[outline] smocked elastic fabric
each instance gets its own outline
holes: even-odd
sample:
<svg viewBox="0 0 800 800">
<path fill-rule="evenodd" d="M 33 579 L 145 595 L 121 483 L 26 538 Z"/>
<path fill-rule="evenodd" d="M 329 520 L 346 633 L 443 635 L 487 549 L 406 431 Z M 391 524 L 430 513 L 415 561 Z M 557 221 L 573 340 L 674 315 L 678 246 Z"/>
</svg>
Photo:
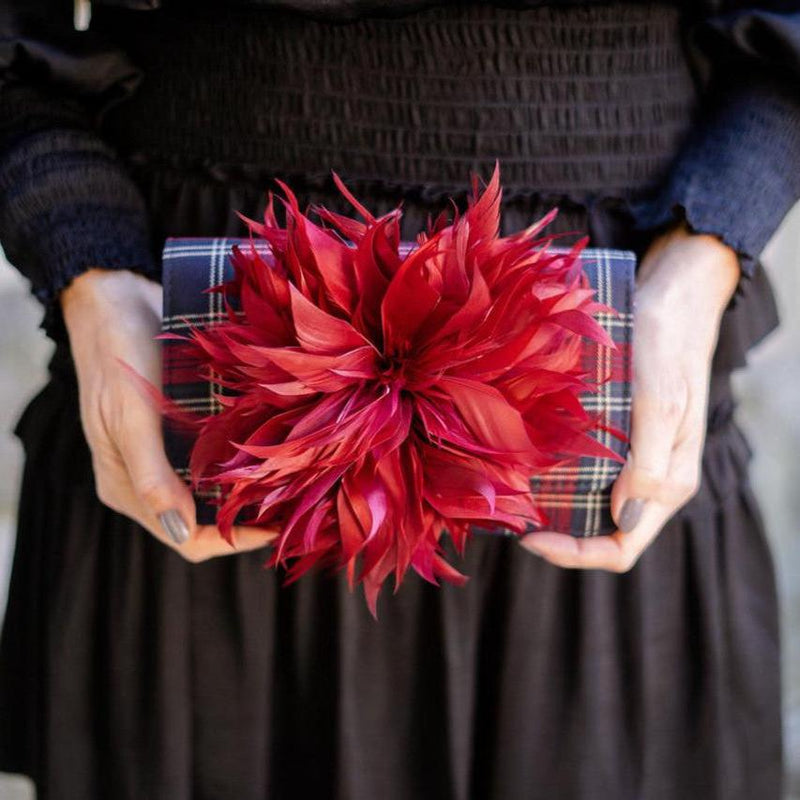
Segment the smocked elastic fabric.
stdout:
<svg viewBox="0 0 800 800">
<path fill-rule="evenodd" d="M 129 157 L 182 164 L 197 163 L 211 169 L 227 164 L 257 164 L 268 175 L 303 175 L 313 183 L 327 180 L 332 168 L 347 178 L 409 189 L 417 186 L 429 196 L 463 193 L 472 170 L 487 177 L 498 158 L 506 194 L 559 193 L 580 202 L 590 195 L 625 196 L 651 187 L 661 179 L 690 124 L 696 94 L 678 41 L 679 10 L 664 5 L 655 13 L 642 5 L 516 9 L 458 3 L 396 18 L 367 18 L 347 23 L 310 20 L 293 13 L 254 14 L 236 10 L 183 11 L 179 8 L 132 16 L 129 25 L 114 24 L 114 34 L 154 80 L 146 80 L 133 97 L 109 116 L 112 136 Z M 137 111 L 155 106 L 164 111 L 159 117 Z M 214 97 L 214 114 L 204 113 L 210 96 Z M 103 12 L 98 24 L 120 12 Z"/>
</svg>

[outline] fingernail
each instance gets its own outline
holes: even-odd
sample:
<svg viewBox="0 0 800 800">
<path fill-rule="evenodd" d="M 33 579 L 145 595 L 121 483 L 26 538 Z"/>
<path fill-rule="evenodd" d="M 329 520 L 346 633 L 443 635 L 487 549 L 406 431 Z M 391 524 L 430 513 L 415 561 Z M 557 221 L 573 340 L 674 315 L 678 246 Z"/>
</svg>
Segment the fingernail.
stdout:
<svg viewBox="0 0 800 800">
<path fill-rule="evenodd" d="M 618 526 L 621 531 L 626 532 L 632 531 L 638 523 L 641 517 L 645 502 L 645 500 L 640 498 L 630 498 L 624 503 L 618 519 Z"/>
<path fill-rule="evenodd" d="M 167 535 L 177 544 L 184 544 L 189 538 L 189 529 L 181 515 L 176 509 L 172 509 L 158 514 L 158 519 Z"/>
</svg>

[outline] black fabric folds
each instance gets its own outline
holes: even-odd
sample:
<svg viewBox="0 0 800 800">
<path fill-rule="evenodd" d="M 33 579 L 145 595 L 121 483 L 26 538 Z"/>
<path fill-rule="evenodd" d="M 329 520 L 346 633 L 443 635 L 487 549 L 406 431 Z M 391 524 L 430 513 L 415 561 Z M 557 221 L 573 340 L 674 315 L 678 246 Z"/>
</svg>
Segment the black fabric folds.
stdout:
<svg viewBox="0 0 800 800">
<path fill-rule="evenodd" d="M 76 383 L 67 350 L 59 348 L 51 366 L 52 379 L 16 426 L 28 456 L 8 616 L 0 646 L 0 769 L 34 776 L 41 800 L 104 800 L 120 797 L 154 800 L 409 800 L 675 800 L 781 800 L 780 647 L 774 565 L 747 477 L 750 449 L 735 425 L 729 384 L 722 377 L 714 383 L 700 492 L 665 529 L 628 574 L 561 569 L 531 555 L 505 537 L 475 537 L 463 562 L 448 548 L 448 557 L 471 578 L 465 587 L 433 587 L 411 573 L 396 596 L 385 590 L 379 601 L 380 622 L 373 621 L 360 594 L 349 594 L 345 581 L 315 574 L 281 588 L 282 573 L 262 570 L 263 551 L 190 566 L 130 521 L 103 507 L 95 497 L 89 457 L 80 429 Z"/>
</svg>

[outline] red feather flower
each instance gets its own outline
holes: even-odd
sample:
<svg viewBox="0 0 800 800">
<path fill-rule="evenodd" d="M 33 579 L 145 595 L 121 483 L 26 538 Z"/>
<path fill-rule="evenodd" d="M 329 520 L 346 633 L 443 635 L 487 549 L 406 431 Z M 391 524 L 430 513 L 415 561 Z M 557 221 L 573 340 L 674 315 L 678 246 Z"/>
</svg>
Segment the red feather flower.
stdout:
<svg viewBox="0 0 800 800">
<path fill-rule="evenodd" d="M 599 422 L 582 408 L 577 396 L 589 387 L 581 364 L 585 340 L 615 347 L 593 316 L 601 307 L 580 268 L 582 241 L 567 253 L 547 250 L 553 237 L 539 235 L 557 211 L 508 238 L 498 236 L 501 193 L 498 163 L 482 196 L 474 176 L 467 210 L 448 224 L 443 213 L 418 236 L 416 250 L 400 253 L 400 206 L 377 219 L 354 198 L 334 172 L 334 182 L 365 222 L 314 207 L 322 227 L 301 213 L 295 196 L 283 181 L 286 228 L 277 225 L 270 191 L 263 225 L 240 215 L 251 231 L 250 247 L 233 247 L 234 279 L 211 289 L 224 294 L 228 319 L 183 337 L 222 389 L 221 412 L 200 419 L 189 465 L 194 487 L 221 486 L 217 523 L 229 542 L 233 523 L 280 529 L 267 566 L 285 566 L 288 584 L 316 565 L 346 570 L 350 588 L 362 581 L 369 610 L 377 618 L 377 596 L 383 581 L 394 572 L 396 593 L 409 567 L 436 586 L 440 578 L 461 585 L 468 579 L 445 560 L 439 538 L 447 530 L 461 556 L 473 525 L 522 533 L 546 522 L 528 488 L 530 477 L 581 455 L 616 457 L 589 435 Z M 253 236 L 263 237 L 270 248 L 257 247 Z"/>
</svg>

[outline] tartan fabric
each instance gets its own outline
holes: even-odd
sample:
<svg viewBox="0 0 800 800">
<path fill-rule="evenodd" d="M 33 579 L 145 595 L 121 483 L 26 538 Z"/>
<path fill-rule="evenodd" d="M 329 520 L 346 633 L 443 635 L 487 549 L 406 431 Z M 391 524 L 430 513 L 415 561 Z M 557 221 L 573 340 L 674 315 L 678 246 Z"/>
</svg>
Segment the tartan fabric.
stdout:
<svg viewBox="0 0 800 800">
<path fill-rule="evenodd" d="M 632 302 L 635 255 L 628 251 L 586 248 L 582 254 L 583 267 L 599 302 L 614 308 L 618 314 L 599 313 L 597 319 L 613 338 L 617 350 L 599 346 L 586 348 L 586 366 L 598 391 L 582 394 L 581 401 L 588 412 L 600 414 L 602 425 L 628 433 L 630 421 Z M 203 291 L 233 277 L 233 271 L 228 258 L 232 245 L 250 243 L 248 238 L 167 238 L 163 252 L 163 282 L 164 288 L 163 331 L 186 334 L 189 324 L 201 327 L 226 319 L 222 294 Z M 531 487 L 549 520 L 547 528 L 581 537 L 612 533 L 615 529 L 610 513 L 610 491 L 621 465 L 610 459 L 586 457 L 531 480 Z M 203 414 L 218 413 L 220 405 L 213 395 L 221 390 L 219 384 L 198 378 L 197 363 L 189 360 L 179 342 L 163 340 L 163 389 L 165 394 L 186 409 Z M 179 475 L 188 481 L 188 456 L 192 442 L 166 422 L 164 432 L 167 456 Z M 214 522 L 215 508 L 210 502 L 219 497 L 219 491 L 195 493 L 199 521 L 206 524 Z M 599 430 L 594 434 L 602 443 L 623 456 L 628 444 L 607 431 Z M 417 244 L 403 241 L 400 250 L 403 256 Z M 257 241 L 256 246 L 269 250 L 267 242 Z M 475 533 L 499 534 L 474 527 Z"/>
</svg>

